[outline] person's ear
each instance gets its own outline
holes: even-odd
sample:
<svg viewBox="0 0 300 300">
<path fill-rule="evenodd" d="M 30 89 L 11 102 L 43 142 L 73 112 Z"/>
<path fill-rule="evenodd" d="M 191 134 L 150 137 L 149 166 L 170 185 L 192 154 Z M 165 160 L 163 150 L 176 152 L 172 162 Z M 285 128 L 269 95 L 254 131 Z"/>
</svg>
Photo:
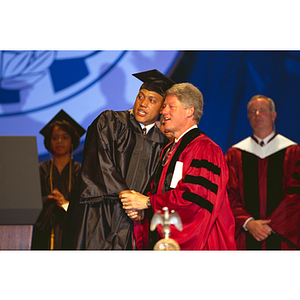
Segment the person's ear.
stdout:
<svg viewBox="0 0 300 300">
<path fill-rule="evenodd" d="M 272 121 L 274 122 L 277 116 L 277 112 L 275 112 L 277 111 L 273 112 L 272 117 Z"/>
<path fill-rule="evenodd" d="M 193 116 L 194 114 L 194 106 L 190 106 L 192 107 L 188 107 L 187 110 L 187 117 L 189 118 Z"/>
</svg>

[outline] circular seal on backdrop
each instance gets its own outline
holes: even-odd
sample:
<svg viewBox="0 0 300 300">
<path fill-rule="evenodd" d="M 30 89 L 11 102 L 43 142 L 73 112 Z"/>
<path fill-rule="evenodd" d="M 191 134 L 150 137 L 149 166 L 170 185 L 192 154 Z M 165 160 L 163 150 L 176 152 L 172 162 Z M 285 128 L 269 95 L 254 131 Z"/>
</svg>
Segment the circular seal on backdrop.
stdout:
<svg viewBox="0 0 300 300">
<path fill-rule="evenodd" d="M 131 109 L 134 103 L 137 92 L 141 84 L 132 74 L 155 68 L 167 75 L 179 57 L 179 51 L 0 51 L 0 135 L 35 135 L 37 139 L 37 145 L 39 157 L 49 155 L 43 144 L 43 137 L 38 133 L 41 129 L 57 112 L 63 109 L 82 126 L 86 129 L 97 116 L 106 109 L 119 110 Z M 84 135 L 80 144 L 84 143 Z"/>
</svg>

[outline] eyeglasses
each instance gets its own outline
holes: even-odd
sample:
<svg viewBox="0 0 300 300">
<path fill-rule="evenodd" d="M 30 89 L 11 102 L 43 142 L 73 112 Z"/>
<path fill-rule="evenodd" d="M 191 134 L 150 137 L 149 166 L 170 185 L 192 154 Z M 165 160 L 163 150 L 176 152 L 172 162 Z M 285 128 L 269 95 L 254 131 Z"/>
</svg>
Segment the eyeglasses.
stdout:
<svg viewBox="0 0 300 300">
<path fill-rule="evenodd" d="M 256 109 L 252 109 L 248 111 L 249 116 L 250 115 L 252 115 L 256 114 L 256 112 L 262 113 L 266 113 L 270 111 L 268 108 L 263 107 Z"/>
</svg>

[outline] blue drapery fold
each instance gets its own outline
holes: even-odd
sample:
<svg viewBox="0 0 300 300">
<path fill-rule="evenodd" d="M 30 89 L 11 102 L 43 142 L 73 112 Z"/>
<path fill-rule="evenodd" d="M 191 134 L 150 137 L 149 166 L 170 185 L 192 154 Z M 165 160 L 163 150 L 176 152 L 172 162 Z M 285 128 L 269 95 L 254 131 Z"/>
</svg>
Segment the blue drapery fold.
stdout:
<svg viewBox="0 0 300 300">
<path fill-rule="evenodd" d="M 300 92 L 300 51 L 185 51 L 179 64 L 171 77 L 177 82 L 191 82 L 200 89 L 204 97 L 204 114 L 200 122 L 199 128 L 203 131 L 218 144 L 219 144 L 224 152 L 232 145 L 252 134 L 252 130 L 249 124 L 246 107 L 251 97 L 257 94 L 262 94 L 274 99 L 278 116 L 275 122 L 277 132 L 289 138 L 298 143 L 300 142 L 300 128 L 299 124 L 300 104 L 299 98 Z"/>
</svg>

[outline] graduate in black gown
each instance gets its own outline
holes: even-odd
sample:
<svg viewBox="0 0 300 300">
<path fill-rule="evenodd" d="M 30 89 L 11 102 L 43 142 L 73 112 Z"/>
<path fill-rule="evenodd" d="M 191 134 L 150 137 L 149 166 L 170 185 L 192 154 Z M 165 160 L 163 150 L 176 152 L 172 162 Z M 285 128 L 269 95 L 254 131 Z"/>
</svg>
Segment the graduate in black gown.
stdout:
<svg viewBox="0 0 300 300">
<path fill-rule="evenodd" d="M 164 93 L 174 82 L 156 70 L 132 74 L 143 82 L 138 93 L 133 109 L 128 111 L 117 111 L 107 110 L 99 115 L 88 128 L 84 148 L 82 167 L 78 180 L 78 184 L 71 201 L 63 234 L 63 249 L 84 249 L 103 250 L 116 249 L 134 249 L 134 237 L 132 233 L 132 222 L 128 217 L 123 209 L 118 196 L 120 191 L 133 189 L 140 192 L 145 192 L 154 174 L 159 158 L 162 145 L 165 141 L 165 137 L 155 123 L 159 119 L 160 110 L 164 100 Z"/>
<path fill-rule="evenodd" d="M 44 136 L 44 144 L 46 148 L 53 156 L 51 160 L 40 163 L 39 166 L 42 194 L 43 208 L 35 224 L 33 234 L 31 250 L 57 250 L 61 248 L 61 240 L 64 221 L 69 203 L 73 186 L 80 169 L 81 163 L 72 160 L 72 152 L 78 147 L 81 136 L 85 133 L 84 129 L 62 110 L 39 132 Z"/>
</svg>

